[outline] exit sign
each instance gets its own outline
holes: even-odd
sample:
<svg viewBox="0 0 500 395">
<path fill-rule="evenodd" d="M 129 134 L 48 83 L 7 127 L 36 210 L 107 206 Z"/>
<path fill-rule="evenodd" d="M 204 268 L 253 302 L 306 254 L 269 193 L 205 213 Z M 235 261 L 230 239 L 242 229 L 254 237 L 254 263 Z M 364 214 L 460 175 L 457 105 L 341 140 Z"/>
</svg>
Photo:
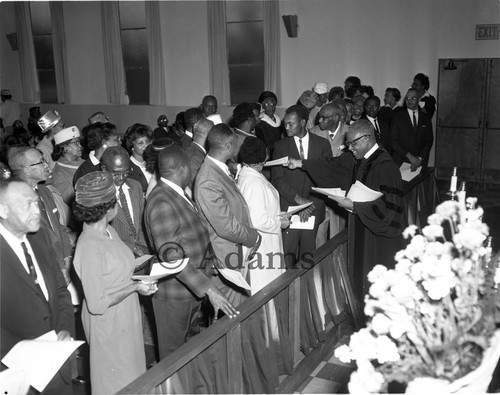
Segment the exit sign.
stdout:
<svg viewBox="0 0 500 395">
<path fill-rule="evenodd" d="M 479 24 L 481 25 L 476 25 L 476 29 L 475 40 L 498 40 L 499 38 L 500 24 Z"/>
</svg>

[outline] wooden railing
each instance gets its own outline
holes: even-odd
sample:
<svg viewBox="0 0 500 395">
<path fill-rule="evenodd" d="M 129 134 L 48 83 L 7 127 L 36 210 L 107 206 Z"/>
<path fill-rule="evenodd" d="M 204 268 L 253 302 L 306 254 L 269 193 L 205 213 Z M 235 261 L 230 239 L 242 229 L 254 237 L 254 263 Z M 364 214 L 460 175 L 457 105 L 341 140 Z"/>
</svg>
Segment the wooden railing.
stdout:
<svg viewBox="0 0 500 395">
<path fill-rule="evenodd" d="M 193 392 L 225 393 L 264 392 L 291 393 L 298 387 L 331 349 L 337 340 L 336 329 L 328 319 L 328 313 L 324 316 L 318 329 L 318 340 L 314 347 L 304 351 L 305 357 L 301 351 L 301 338 L 304 334 L 303 322 L 313 317 L 305 317 L 302 307 L 312 305 L 311 310 L 315 310 L 311 299 L 305 296 L 304 285 L 315 287 L 318 283 L 318 277 L 325 281 L 319 274 L 324 275 L 326 269 L 331 270 L 332 265 L 338 265 L 347 293 L 348 302 L 352 306 L 353 297 L 346 271 L 347 263 L 347 231 L 345 230 L 316 250 L 306 264 L 302 261 L 297 264 L 297 268 L 287 271 L 255 295 L 248 299 L 238 307 L 240 314 L 234 319 L 223 318 L 192 339 L 121 390 L 119 394 L 155 394 Z M 258 374 L 249 376 L 245 359 L 249 350 L 248 337 L 255 335 L 255 321 L 260 322 L 260 315 L 272 304 L 279 310 L 278 305 L 286 308 L 277 314 L 281 320 L 281 327 L 289 340 L 287 349 L 281 350 L 281 357 L 288 354 L 291 370 L 285 375 L 280 372 L 272 378 L 269 372 L 277 369 L 275 360 L 265 357 L 260 359 L 259 371 L 268 378 L 261 383 L 257 382 L 260 378 Z M 196 371 L 201 365 L 208 378 L 203 386 L 193 389 L 191 381 L 199 378 L 204 375 Z M 315 300 L 323 312 L 327 309 L 323 297 Z M 269 345 L 272 337 L 269 324 L 264 331 Z M 328 287 L 319 290 L 314 288 L 312 295 L 324 295 Z M 357 311 L 354 318 L 359 322 Z M 257 353 L 264 352 L 260 348 Z"/>
</svg>

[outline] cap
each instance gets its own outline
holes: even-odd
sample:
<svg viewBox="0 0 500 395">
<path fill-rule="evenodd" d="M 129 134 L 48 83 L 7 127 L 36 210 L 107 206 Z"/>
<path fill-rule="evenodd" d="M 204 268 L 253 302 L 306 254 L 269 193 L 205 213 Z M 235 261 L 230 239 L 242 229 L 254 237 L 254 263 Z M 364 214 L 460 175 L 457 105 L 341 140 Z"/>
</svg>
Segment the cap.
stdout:
<svg viewBox="0 0 500 395">
<path fill-rule="evenodd" d="M 47 132 L 52 128 L 62 119 L 60 115 L 57 110 L 52 109 L 45 113 L 37 122 L 37 123 L 41 129 L 42 133 L 46 133 Z M 36 107 L 32 107 L 33 110 Z"/>
<path fill-rule="evenodd" d="M 103 171 L 97 171 L 86 174 L 77 180 L 75 187 L 75 201 L 79 204 L 85 207 L 94 207 L 98 205 L 110 202 L 116 195 L 116 188 L 113 179 L 112 173 Z"/>
<path fill-rule="evenodd" d="M 207 116 L 206 120 L 207 119 L 213 122 L 214 126 L 215 125 L 222 123 L 223 123 L 222 119 L 220 114 L 213 114 L 208 116 Z"/>
<path fill-rule="evenodd" d="M 314 86 L 313 91 L 318 94 L 324 94 L 328 92 L 328 87 L 327 83 L 317 82 Z"/>
<path fill-rule="evenodd" d="M 63 129 L 55 134 L 54 137 L 54 141 L 55 145 L 57 145 L 75 138 L 79 138 L 80 137 L 80 133 L 79 129 L 75 126 L 72 126 L 67 128 Z"/>
<path fill-rule="evenodd" d="M 267 153 L 267 149 L 265 143 L 259 139 L 255 137 L 247 137 L 243 142 L 240 151 L 240 156 L 243 163 L 248 164 L 256 164 L 263 163 L 266 159 Z"/>
<path fill-rule="evenodd" d="M 109 118 L 102 112 L 99 111 L 91 115 L 88 119 L 89 124 L 93 124 L 98 122 L 105 123 L 109 122 Z"/>
</svg>

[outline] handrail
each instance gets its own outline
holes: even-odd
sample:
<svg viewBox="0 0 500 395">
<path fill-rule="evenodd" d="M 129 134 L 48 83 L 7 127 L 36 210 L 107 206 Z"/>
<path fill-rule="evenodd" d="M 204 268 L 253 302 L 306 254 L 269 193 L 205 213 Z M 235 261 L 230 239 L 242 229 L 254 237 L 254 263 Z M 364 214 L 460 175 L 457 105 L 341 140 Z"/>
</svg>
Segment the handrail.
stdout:
<svg viewBox="0 0 500 395">
<path fill-rule="evenodd" d="M 239 325 L 295 281 L 298 278 L 302 276 L 344 243 L 347 241 L 347 229 L 345 229 L 312 253 L 312 262 L 308 263 L 309 267 L 305 267 L 303 262 L 299 261 L 294 269 L 288 270 L 253 296 L 238 306 L 240 313 L 237 317 L 230 319 L 226 316 L 219 320 L 200 334 L 194 337 L 174 352 L 159 362 L 145 373 L 119 391 L 118 394 L 138 394 L 149 393 L 151 389 L 161 384 L 202 352 Z"/>
</svg>

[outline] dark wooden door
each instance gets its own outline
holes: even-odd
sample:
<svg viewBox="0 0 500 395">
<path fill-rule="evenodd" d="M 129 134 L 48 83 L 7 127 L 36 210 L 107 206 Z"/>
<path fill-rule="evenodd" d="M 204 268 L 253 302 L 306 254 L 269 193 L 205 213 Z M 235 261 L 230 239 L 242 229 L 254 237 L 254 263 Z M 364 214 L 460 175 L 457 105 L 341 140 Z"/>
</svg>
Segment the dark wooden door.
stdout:
<svg viewBox="0 0 500 395">
<path fill-rule="evenodd" d="M 500 183 L 500 59 L 489 59 L 487 97 L 486 101 L 485 128 L 484 157 L 484 168 L 483 181 L 489 183 Z"/>
<path fill-rule="evenodd" d="M 463 60 L 454 60 L 452 64 L 447 60 L 439 60 L 439 77 L 436 137 L 436 165 L 439 178 L 447 178 L 451 176 L 452 168 L 456 166 L 460 169 L 460 176 L 471 181 L 479 181 L 480 177 L 482 142 L 481 125 L 486 72 L 487 68 L 484 59 L 465 59 Z"/>
</svg>

